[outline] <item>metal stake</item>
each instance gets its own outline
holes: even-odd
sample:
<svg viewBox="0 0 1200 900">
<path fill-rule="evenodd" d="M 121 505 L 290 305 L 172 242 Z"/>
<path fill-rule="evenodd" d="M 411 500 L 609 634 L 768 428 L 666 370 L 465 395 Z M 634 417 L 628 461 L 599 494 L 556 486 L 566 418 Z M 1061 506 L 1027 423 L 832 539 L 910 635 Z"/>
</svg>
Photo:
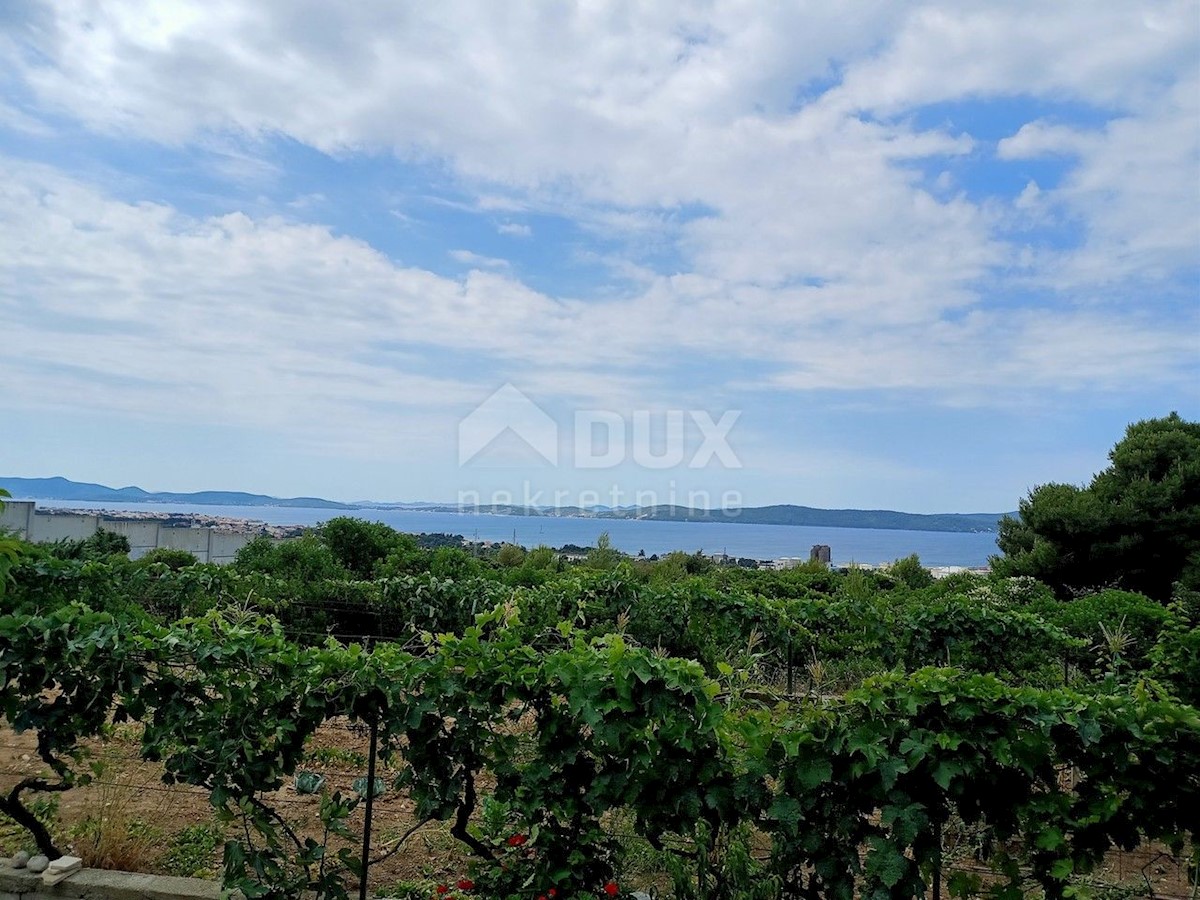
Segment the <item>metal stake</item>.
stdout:
<svg viewBox="0 0 1200 900">
<path fill-rule="evenodd" d="M 375 791 L 375 781 L 377 749 L 378 716 L 377 714 L 370 719 L 370 740 L 368 764 L 366 802 L 363 841 L 362 860 L 362 871 L 360 881 L 359 900 L 366 900 L 367 896 L 369 860 L 372 822 L 373 803 Z"/>
</svg>

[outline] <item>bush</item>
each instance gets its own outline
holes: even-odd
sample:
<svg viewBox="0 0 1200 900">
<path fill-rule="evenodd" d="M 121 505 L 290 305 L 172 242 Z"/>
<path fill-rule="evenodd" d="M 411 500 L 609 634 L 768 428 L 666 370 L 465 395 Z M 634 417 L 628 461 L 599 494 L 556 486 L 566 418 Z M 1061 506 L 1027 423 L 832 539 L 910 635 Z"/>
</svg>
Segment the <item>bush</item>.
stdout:
<svg viewBox="0 0 1200 900">
<path fill-rule="evenodd" d="M 1029 611 L 978 604 L 969 598 L 951 596 L 934 602 L 906 605 L 897 617 L 897 641 L 905 666 L 910 669 L 926 666 L 955 666 L 987 673 L 1006 672 L 1020 680 L 1057 673 L 1064 657 L 1080 651 L 1084 644 Z"/>
<path fill-rule="evenodd" d="M 528 551 L 520 567 L 500 574 L 503 580 L 508 585 L 532 587 L 546 583 L 554 574 L 563 571 L 563 566 L 556 552 L 549 547 L 541 546 Z"/>
<path fill-rule="evenodd" d="M 506 543 L 501 546 L 496 555 L 496 560 L 497 564 L 505 568 L 515 568 L 523 564 L 526 557 L 526 552 L 523 547 L 514 544 Z"/>
<path fill-rule="evenodd" d="M 909 556 L 895 561 L 888 567 L 887 572 L 898 582 L 913 590 L 924 588 L 933 585 L 935 580 L 929 569 L 925 568 L 920 561 L 916 553 Z"/>
<path fill-rule="evenodd" d="M 1178 601 L 1169 608 L 1173 615 L 1161 631 L 1155 645 L 1149 652 L 1153 677 L 1171 688 L 1180 699 L 1193 706 L 1200 707 L 1200 616 L 1196 616 L 1184 603 Z"/>
<path fill-rule="evenodd" d="M 146 567 L 156 564 L 163 564 L 173 571 L 177 571 L 197 564 L 198 560 L 193 554 L 185 550 L 180 549 L 157 547 L 148 552 L 137 561 L 139 565 Z"/>
<path fill-rule="evenodd" d="M 1089 649 L 1081 649 L 1072 660 L 1083 667 L 1096 666 L 1098 657 L 1104 657 L 1099 664 L 1107 665 L 1114 649 L 1107 646 L 1120 631 L 1121 645 L 1118 650 L 1122 663 L 1139 672 L 1147 666 L 1147 655 L 1157 640 L 1160 631 L 1171 618 L 1170 612 L 1160 604 L 1141 594 L 1109 589 L 1066 602 L 1046 601 L 1031 605 L 1030 609 L 1071 635 L 1084 641 Z"/>
<path fill-rule="evenodd" d="M 236 571 L 247 573 L 257 572 L 292 581 L 303 582 L 313 582 L 340 577 L 344 578 L 346 573 L 328 546 L 323 543 L 314 535 L 307 534 L 300 537 L 279 542 L 265 536 L 260 536 L 237 552 L 233 565 Z"/>
<path fill-rule="evenodd" d="M 375 577 L 384 579 L 426 573 L 431 567 L 431 553 L 420 545 L 416 538 L 411 535 L 397 533 L 396 539 L 386 557 L 378 561 L 374 570 Z"/>
<path fill-rule="evenodd" d="M 67 560 L 97 560 L 115 556 L 128 556 L 131 548 L 128 538 L 123 535 L 99 528 L 94 534 L 83 540 L 61 540 L 47 546 L 50 554 L 57 558 Z"/>
<path fill-rule="evenodd" d="M 483 568 L 478 560 L 459 547 L 443 546 L 433 551 L 429 564 L 429 573 L 437 578 L 461 581 L 482 574 Z"/>
<path fill-rule="evenodd" d="M 413 549 L 417 548 L 416 540 L 409 535 L 403 535 L 384 523 L 368 521 L 351 517 L 337 517 L 326 522 L 319 530 L 320 539 L 331 551 L 334 557 L 344 569 L 361 579 L 370 578 L 378 565 L 402 543 Z"/>
</svg>

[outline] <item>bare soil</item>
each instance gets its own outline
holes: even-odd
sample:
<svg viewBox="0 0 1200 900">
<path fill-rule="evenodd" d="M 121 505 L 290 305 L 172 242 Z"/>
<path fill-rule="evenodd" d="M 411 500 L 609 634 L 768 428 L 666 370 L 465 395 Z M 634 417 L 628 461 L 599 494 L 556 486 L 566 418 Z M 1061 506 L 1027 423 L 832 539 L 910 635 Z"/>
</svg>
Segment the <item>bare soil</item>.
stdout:
<svg viewBox="0 0 1200 900">
<path fill-rule="evenodd" d="M 57 794 L 57 814 L 52 828 L 60 849 L 80 855 L 88 866 L 154 873 L 219 875 L 221 860 L 220 845 L 207 855 L 201 870 L 186 872 L 171 864 L 169 852 L 187 827 L 217 822 L 205 790 L 162 783 L 162 766 L 139 759 L 138 726 L 119 726 L 110 740 L 86 746 L 99 771 L 91 784 Z M 392 854 L 370 868 L 369 881 L 373 891 L 394 893 L 404 882 L 413 887 L 452 883 L 466 874 L 469 857 L 443 823 L 426 823 Z M 1115 891 L 1107 896 L 1143 896 L 1184 900 L 1191 896 L 1184 861 L 1155 846 L 1143 846 L 1129 852 L 1113 852 L 1090 880 Z M 368 739 L 365 730 L 332 720 L 313 736 L 304 770 L 324 775 L 327 787 L 351 796 L 353 780 L 366 774 Z M 391 789 L 374 800 L 371 858 L 379 858 L 395 845 L 394 841 L 416 824 L 410 801 Z M 19 734 L 0 726 L 0 789 L 7 793 L 21 778 L 50 772 L 37 757 L 33 733 Z M 292 782 L 261 799 L 281 812 L 296 833 L 322 839 L 318 796 L 300 794 Z M 24 831 L 9 822 L 0 828 L 0 856 L 33 847 Z M 396 773 L 380 760 L 376 773 L 390 785 Z M 983 867 L 948 863 L 947 877 L 955 867 L 985 875 Z M 362 804 L 351 818 L 352 829 L 362 828 Z M 361 851 L 361 830 L 355 840 L 354 853 Z M 666 886 L 650 872 L 645 877 Z"/>
</svg>

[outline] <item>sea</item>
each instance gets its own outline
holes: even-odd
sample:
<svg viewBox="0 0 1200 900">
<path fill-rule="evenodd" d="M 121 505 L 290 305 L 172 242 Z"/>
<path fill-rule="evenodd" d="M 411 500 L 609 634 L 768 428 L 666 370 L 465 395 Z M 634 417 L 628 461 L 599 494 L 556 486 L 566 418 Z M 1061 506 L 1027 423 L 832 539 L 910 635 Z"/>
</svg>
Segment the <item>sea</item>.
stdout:
<svg viewBox="0 0 1200 900">
<path fill-rule="evenodd" d="M 989 555 L 997 554 L 996 533 L 956 533 L 826 527 L 552 517 L 541 517 L 385 509 L 330 510 L 295 507 L 198 505 L 182 503 L 126 503 L 38 500 L 39 507 L 186 513 L 255 520 L 278 525 L 314 525 L 342 514 L 382 522 L 402 532 L 458 534 L 475 541 L 510 541 L 527 547 L 575 545 L 594 546 L 601 534 L 607 533 L 613 546 L 629 554 L 661 555 L 673 551 L 719 553 L 762 560 L 792 557 L 807 559 L 814 544 L 829 544 L 834 565 L 885 563 L 916 553 L 925 567 L 974 567 L 987 565 Z"/>
</svg>

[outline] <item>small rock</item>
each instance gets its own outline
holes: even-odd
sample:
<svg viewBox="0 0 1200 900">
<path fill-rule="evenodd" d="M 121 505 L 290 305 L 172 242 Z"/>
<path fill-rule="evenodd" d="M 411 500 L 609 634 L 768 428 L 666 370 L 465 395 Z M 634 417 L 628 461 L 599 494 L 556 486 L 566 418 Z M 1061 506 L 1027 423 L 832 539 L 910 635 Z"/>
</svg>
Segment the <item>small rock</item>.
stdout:
<svg viewBox="0 0 1200 900">
<path fill-rule="evenodd" d="M 29 852 L 21 850 L 17 852 L 12 858 L 11 863 L 13 868 L 20 869 L 25 868 L 30 858 Z"/>
<path fill-rule="evenodd" d="M 49 860 L 47 856 L 40 854 L 29 859 L 27 865 L 28 870 L 35 874 L 39 874 L 45 871 L 49 864 Z"/>
<path fill-rule="evenodd" d="M 82 869 L 82 861 L 79 857 L 63 856 L 51 862 L 43 875 L 43 883 L 47 885 L 54 885 Z"/>
</svg>

